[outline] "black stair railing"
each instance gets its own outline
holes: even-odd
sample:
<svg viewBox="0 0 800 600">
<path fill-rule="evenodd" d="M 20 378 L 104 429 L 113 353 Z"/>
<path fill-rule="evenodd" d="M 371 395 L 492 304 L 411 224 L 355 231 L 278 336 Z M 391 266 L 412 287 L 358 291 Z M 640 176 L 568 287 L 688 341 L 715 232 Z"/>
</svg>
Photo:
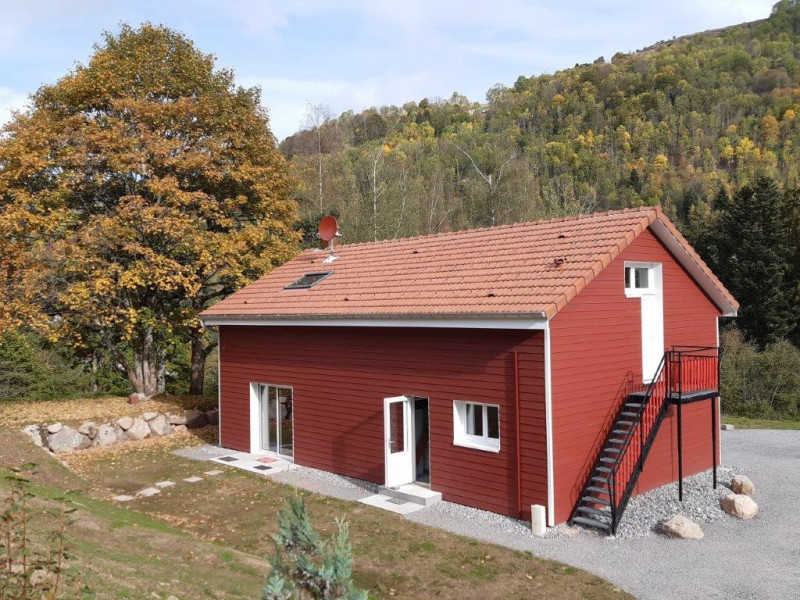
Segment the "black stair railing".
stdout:
<svg viewBox="0 0 800 600">
<path fill-rule="evenodd" d="M 652 380 L 641 397 L 641 406 L 633 411 L 636 415 L 629 418 L 632 422 L 623 435 L 616 461 L 609 474 L 609 483 L 611 502 L 611 531 L 614 535 L 620 521 L 659 429 L 668 411 L 670 402 L 669 395 L 670 370 L 673 366 L 670 351 L 666 351 L 663 356 Z"/>
<path fill-rule="evenodd" d="M 663 355 L 652 380 L 643 391 L 628 394 L 607 436 L 594 470 L 590 475 L 572 517 L 573 522 L 599 528 L 614 534 L 621 519 L 655 439 L 672 403 L 677 403 L 679 412 L 684 401 L 718 395 L 719 371 L 719 352 L 717 347 L 675 346 Z M 716 426 L 712 419 L 712 429 Z"/>
</svg>

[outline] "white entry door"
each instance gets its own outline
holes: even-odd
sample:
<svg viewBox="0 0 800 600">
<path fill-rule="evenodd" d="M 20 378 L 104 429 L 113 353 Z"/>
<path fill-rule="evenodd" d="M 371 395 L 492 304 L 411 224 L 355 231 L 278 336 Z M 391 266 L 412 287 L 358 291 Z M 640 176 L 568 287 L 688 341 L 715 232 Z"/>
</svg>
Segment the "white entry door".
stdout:
<svg viewBox="0 0 800 600">
<path fill-rule="evenodd" d="M 412 414 L 411 399 L 405 396 L 384 398 L 385 458 L 385 486 L 392 487 L 414 482 L 414 466 L 412 428 L 411 420 Z"/>
<path fill-rule="evenodd" d="M 625 276 L 626 296 L 640 298 L 641 306 L 642 360 L 642 371 L 644 383 L 649 383 L 653 380 L 665 350 L 664 340 L 663 295 L 662 270 L 660 263 L 625 263 Z"/>
</svg>

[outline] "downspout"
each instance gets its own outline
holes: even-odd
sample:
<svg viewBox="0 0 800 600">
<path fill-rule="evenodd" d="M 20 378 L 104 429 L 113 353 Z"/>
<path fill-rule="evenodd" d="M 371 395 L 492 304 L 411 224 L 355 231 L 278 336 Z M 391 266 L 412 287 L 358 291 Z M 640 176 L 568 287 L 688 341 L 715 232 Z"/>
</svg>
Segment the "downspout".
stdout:
<svg viewBox="0 0 800 600">
<path fill-rule="evenodd" d="M 514 365 L 514 383 L 515 405 L 515 426 L 516 430 L 515 435 L 516 470 L 517 513 L 521 519 L 523 515 L 522 496 L 522 479 L 521 456 L 521 428 L 520 423 L 521 419 L 520 412 L 519 360 L 518 351 L 513 351 Z"/>
</svg>

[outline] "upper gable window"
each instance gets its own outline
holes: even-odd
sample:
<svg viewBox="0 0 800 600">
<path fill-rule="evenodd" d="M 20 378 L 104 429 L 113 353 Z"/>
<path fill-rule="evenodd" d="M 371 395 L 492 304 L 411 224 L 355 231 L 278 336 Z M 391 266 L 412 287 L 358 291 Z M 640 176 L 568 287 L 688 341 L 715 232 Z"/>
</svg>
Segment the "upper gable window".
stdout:
<svg viewBox="0 0 800 600">
<path fill-rule="evenodd" d="M 651 286 L 651 267 L 647 266 L 625 266 L 625 275 L 626 289 L 649 289 Z"/>
<path fill-rule="evenodd" d="M 333 272 L 316 272 L 314 273 L 308 273 L 303 275 L 302 277 L 287 285 L 284 289 L 307 289 L 312 287 L 326 278 L 330 276 Z"/>
<path fill-rule="evenodd" d="M 624 281 L 625 295 L 628 297 L 640 297 L 644 295 L 650 295 L 657 294 L 661 286 L 660 281 L 660 273 L 661 265 L 658 263 L 625 263 L 624 272 Z"/>
</svg>

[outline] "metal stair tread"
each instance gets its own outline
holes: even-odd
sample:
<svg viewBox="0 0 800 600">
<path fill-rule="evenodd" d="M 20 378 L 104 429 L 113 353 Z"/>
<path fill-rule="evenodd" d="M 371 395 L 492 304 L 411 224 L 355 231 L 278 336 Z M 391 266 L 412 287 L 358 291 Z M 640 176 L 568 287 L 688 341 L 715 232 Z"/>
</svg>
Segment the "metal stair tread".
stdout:
<svg viewBox="0 0 800 600">
<path fill-rule="evenodd" d="M 585 506 L 579 506 L 576 511 L 607 518 L 611 518 L 611 511 L 606 511 L 595 509 Z"/>
<path fill-rule="evenodd" d="M 572 518 L 572 522 L 587 526 L 597 528 L 606 531 L 610 531 L 611 528 L 609 524 L 583 517 L 577 516 Z"/>
<path fill-rule="evenodd" d="M 595 493 L 601 493 L 610 496 L 610 490 L 606 488 L 603 488 L 595 486 L 587 486 L 585 491 Z"/>
<path fill-rule="evenodd" d="M 600 504 L 606 506 L 611 506 L 610 501 L 605 499 L 591 496 L 584 496 L 581 498 L 581 502 L 590 504 L 593 503 Z"/>
</svg>

